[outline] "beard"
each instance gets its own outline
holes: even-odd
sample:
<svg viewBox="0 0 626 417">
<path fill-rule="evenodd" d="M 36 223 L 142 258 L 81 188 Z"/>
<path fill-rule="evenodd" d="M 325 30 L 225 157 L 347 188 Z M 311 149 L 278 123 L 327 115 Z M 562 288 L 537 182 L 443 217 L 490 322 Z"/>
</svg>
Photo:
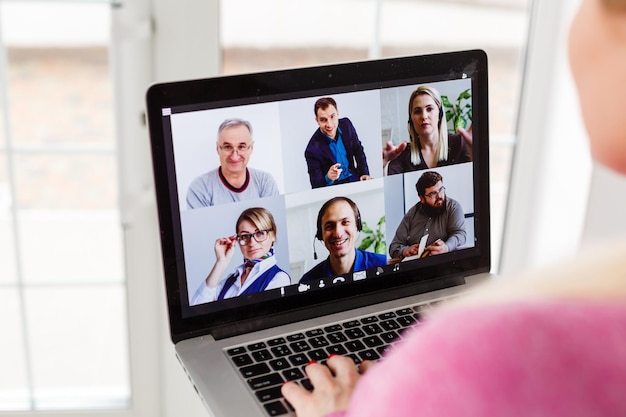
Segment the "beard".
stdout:
<svg viewBox="0 0 626 417">
<path fill-rule="evenodd" d="M 447 202 L 446 197 L 445 197 L 438 199 L 435 203 L 442 201 L 441 205 L 437 207 L 432 205 L 427 202 L 422 203 L 422 207 L 423 209 L 425 214 L 430 217 L 436 217 L 444 213 L 446 209 Z"/>
</svg>

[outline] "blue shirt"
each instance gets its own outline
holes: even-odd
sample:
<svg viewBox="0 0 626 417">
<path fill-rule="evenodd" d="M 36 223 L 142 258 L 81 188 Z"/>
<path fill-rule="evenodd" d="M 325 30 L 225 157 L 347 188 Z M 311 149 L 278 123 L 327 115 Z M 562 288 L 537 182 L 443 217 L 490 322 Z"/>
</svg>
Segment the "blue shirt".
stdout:
<svg viewBox="0 0 626 417">
<path fill-rule="evenodd" d="M 336 163 L 339 163 L 342 171 L 337 180 L 334 181 L 329 179 L 327 174 L 325 178 L 328 185 L 332 185 L 336 181 L 341 181 L 350 177 L 351 175 L 349 168 L 349 162 L 346 150 L 342 140 L 342 133 L 340 128 L 338 126 L 337 131 L 337 138 L 335 139 L 328 136 L 324 134 L 329 143 L 330 149 L 334 156 Z"/>
<path fill-rule="evenodd" d="M 351 272 L 358 271 L 385 265 L 387 264 L 387 259 L 385 255 L 364 251 L 359 249 L 355 249 L 356 252 L 355 259 Z M 302 283 L 309 283 L 318 279 L 331 277 L 336 275 L 331 268 L 329 258 L 327 258 L 302 276 L 299 282 Z"/>
</svg>

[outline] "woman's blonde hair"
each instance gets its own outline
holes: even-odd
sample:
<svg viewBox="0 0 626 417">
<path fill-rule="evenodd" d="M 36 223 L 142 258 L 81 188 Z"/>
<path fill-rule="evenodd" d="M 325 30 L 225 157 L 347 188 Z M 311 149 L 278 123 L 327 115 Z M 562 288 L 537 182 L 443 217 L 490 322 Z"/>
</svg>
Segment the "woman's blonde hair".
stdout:
<svg viewBox="0 0 626 417">
<path fill-rule="evenodd" d="M 258 230 L 270 230 L 273 234 L 274 238 L 276 238 L 276 225 L 273 216 L 270 211 L 264 208 L 260 207 L 254 207 L 246 209 L 242 212 L 237 220 L 236 225 L 236 233 L 238 233 L 238 228 L 241 222 L 245 220 L 249 221 L 256 226 Z"/>
<path fill-rule="evenodd" d="M 426 86 L 420 86 L 411 93 L 408 105 L 408 130 L 410 138 L 411 162 L 415 165 L 419 165 L 421 161 L 419 152 L 421 145 L 417 132 L 414 127 L 411 116 L 413 108 L 413 102 L 418 95 L 429 95 L 435 102 L 438 108 L 439 121 L 437 125 L 438 131 L 438 161 L 447 160 L 448 154 L 448 143 L 447 122 L 443 105 L 442 100 L 438 91 L 432 87 Z"/>
</svg>

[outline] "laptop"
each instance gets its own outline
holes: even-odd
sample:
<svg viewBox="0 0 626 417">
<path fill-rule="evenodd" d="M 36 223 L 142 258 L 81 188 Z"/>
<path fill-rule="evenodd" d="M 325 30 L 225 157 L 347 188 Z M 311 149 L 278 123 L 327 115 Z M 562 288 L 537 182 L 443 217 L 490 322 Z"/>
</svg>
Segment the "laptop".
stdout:
<svg viewBox="0 0 626 417">
<path fill-rule="evenodd" d="M 154 84 L 147 92 L 147 108 L 171 337 L 177 356 L 202 400 L 214 415 L 237 416 L 293 415 L 293 410 L 279 393 L 283 381 L 294 380 L 312 390 L 303 369 L 310 359 L 322 361 L 332 353 L 348 354 L 356 361 L 383 358 L 408 330 L 424 319 L 424 310 L 469 288 L 490 275 L 490 243 L 488 91 L 487 56 L 480 49 Z M 404 152 L 387 165 L 383 161 L 383 148 L 389 140 L 394 146 L 409 141 L 409 97 L 421 85 L 438 91 L 443 105 L 438 116 L 446 116 L 449 141 L 449 158 L 437 167 L 421 169 L 411 154 L 400 164 Z M 433 240 L 439 232 L 434 220 L 419 231 L 402 232 L 414 219 L 416 206 L 421 202 L 415 184 L 434 172 L 440 176 L 439 188 L 426 195 L 434 201 L 444 194 L 448 205 L 454 199 L 459 237 L 447 253 L 431 254 Z M 458 126 L 471 127 L 473 147 L 452 140 Z M 416 244 L 420 254 L 391 253 L 394 248 Z M 324 163 L 324 158 L 341 158 L 334 171 L 347 171 L 341 177 Z M 344 260 L 353 260 L 347 271 L 338 269 Z M 466 158 L 451 155 L 462 147 Z M 421 111 L 433 110 L 423 104 Z"/>
</svg>

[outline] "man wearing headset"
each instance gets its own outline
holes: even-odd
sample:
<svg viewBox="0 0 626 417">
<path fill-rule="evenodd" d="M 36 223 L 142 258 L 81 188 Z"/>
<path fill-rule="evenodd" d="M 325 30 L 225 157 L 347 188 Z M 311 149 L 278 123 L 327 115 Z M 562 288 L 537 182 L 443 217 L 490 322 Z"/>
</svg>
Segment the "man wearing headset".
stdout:
<svg viewBox="0 0 626 417">
<path fill-rule="evenodd" d="M 420 257 L 439 254 L 453 251 L 466 242 L 465 220 L 461 205 L 455 200 L 446 196 L 442 177 L 438 172 L 428 171 L 421 175 L 416 184 L 416 188 L 420 201 L 407 212 L 401 222 L 389 247 L 389 252 L 392 258 L 403 258 L 416 255 Z"/>
<path fill-rule="evenodd" d="M 357 205 L 350 199 L 346 197 L 334 197 L 326 202 L 321 208 L 318 214 L 316 239 L 323 241 L 329 252 L 328 258 L 314 267 L 301 278 L 300 283 L 308 283 L 325 278 L 364 270 L 369 268 L 386 265 L 387 261 L 385 255 L 365 251 L 355 248 L 355 244 L 362 226 L 360 215 Z"/>
</svg>

